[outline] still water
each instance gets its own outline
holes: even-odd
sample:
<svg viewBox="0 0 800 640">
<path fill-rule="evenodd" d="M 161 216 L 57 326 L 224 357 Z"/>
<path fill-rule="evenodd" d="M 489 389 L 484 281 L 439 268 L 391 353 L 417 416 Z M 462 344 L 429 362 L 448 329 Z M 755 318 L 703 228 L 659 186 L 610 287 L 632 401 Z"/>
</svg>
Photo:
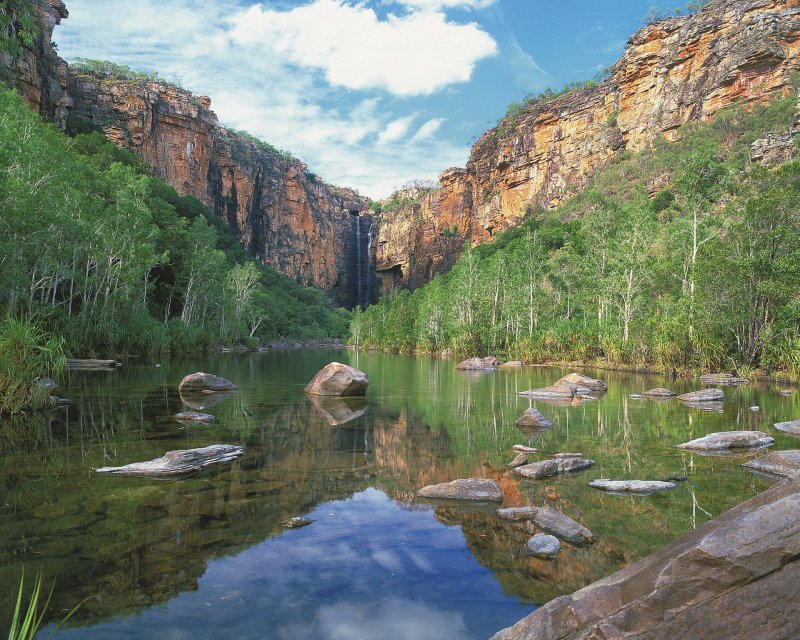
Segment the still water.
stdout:
<svg viewBox="0 0 800 640">
<path fill-rule="evenodd" d="M 456 373 L 453 361 L 330 350 L 285 350 L 251 354 L 225 354 L 159 363 L 130 360 L 117 371 L 65 373 L 56 392 L 74 403 L 28 425 L 30 439 L 5 439 L 0 459 L 0 628 L 6 629 L 23 565 L 29 580 L 41 569 L 47 585 L 55 584 L 48 620 L 58 620 L 77 603 L 88 598 L 56 639 L 292 638 L 409 640 L 435 638 L 484 639 L 556 596 L 569 593 L 628 564 L 769 486 L 772 482 L 740 468 L 747 456 L 702 456 L 673 449 L 671 445 L 715 431 L 760 428 L 776 438 L 776 450 L 796 447 L 796 440 L 771 428 L 774 422 L 800 417 L 798 393 L 784 398 L 771 383 L 727 389 L 723 412 L 693 410 L 676 401 L 630 400 L 627 395 L 662 385 L 681 393 L 699 387 L 691 382 L 648 375 L 588 371 L 609 382 L 609 391 L 596 400 L 578 405 L 530 401 L 516 392 L 551 384 L 568 370 L 528 367 L 481 374 Z M 492 512 L 420 504 L 413 499 L 416 488 L 467 476 L 498 479 L 507 505 L 550 505 L 592 529 L 598 541 L 590 547 L 566 547 L 554 562 L 524 557 L 523 546 L 535 530 L 498 520 Z M 93 468 L 153 459 L 172 449 L 204 446 L 215 443 L 242 444 L 246 454 L 232 464 L 180 481 L 95 475 Z M 538 481 L 516 479 L 505 469 L 514 443 L 531 444 L 545 454 L 580 451 L 598 463 L 585 472 Z M 365 370 L 371 381 L 365 402 L 307 398 L 302 389 L 319 368 L 336 359 Z M 233 380 L 241 390 L 207 407 L 185 405 L 176 389 L 181 377 L 201 369 Z M 660 479 L 687 475 L 674 491 L 643 497 L 610 496 L 586 487 L 593 478 Z M 555 425 L 541 433 L 522 433 L 513 422 L 528 406 L 537 406 Z M 171 419 L 172 413 L 199 408 L 218 417 L 210 426 L 183 426 Z M 292 516 L 305 516 L 314 522 L 301 529 L 286 529 L 279 523 Z"/>
</svg>

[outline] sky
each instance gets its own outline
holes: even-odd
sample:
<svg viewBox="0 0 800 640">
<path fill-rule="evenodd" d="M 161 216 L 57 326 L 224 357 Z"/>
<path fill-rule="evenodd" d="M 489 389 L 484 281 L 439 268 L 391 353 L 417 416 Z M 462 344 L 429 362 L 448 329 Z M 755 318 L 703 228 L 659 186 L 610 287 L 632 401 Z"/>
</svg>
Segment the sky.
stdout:
<svg viewBox="0 0 800 640">
<path fill-rule="evenodd" d="M 675 7 L 675 0 L 302 0 L 290 2 L 283 0 L 66 0 L 70 15 L 54 32 L 60 55 L 69 61 L 79 57 L 107 60 L 157 74 L 199 95 L 208 95 L 223 126 L 244 130 L 301 159 L 326 182 L 355 188 L 373 199 L 383 198 L 412 179 L 434 180 L 446 168 L 465 165 L 473 142 L 503 116 L 508 105 L 547 88 L 558 89 L 568 83 L 588 79 L 621 57 L 627 39 L 641 26 L 651 7 Z"/>
</svg>

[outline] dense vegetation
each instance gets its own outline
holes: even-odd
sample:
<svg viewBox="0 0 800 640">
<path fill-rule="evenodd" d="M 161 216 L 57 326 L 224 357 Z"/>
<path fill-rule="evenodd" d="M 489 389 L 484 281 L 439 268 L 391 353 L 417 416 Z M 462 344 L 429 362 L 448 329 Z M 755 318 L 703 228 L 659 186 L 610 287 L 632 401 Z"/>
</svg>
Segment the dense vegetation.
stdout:
<svg viewBox="0 0 800 640">
<path fill-rule="evenodd" d="M 214 343 L 256 342 L 283 337 L 314 338 L 341 336 L 346 332 L 348 312 L 332 309 L 323 292 L 302 288 L 289 279 L 250 260 L 222 223 L 194 197 L 182 196 L 150 172 L 135 156 L 108 143 L 99 132 L 78 133 L 71 139 L 38 119 L 12 90 L 0 90 L 0 313 L 19 317 L 35 315 L 39 324 L 65 340 L 67 353 L 77 356 L 194 348 Z"/>
<path fill-rule="evenodd" d="M 750 143 L 769 130 L 786 130 L 797 101 L 788 97 L 749 113 L 739 108 L 718 115 L 711 123 L 684 126 L 676 143 L 659 140 L 642 153 L 623 155 L 596 175 L 585 190 L 554 211 L 532 211 L 523 225 L 500 235 L 494 243 L 466 249 L 452 271 L 414 292 L 399 291 L 353 317 L 350 341 L 360 346 L 437 352 L 447 348 L 464 355 L 492 353 L 533 362 L 583 360 L 672 371 L 734 369 L 748 373 L 758 366 L 800 377 L 800 293 L 796 286 L 800 273 L 800 163 L 795 161 L 771 170 L 748 164 Z"/>
</svg>

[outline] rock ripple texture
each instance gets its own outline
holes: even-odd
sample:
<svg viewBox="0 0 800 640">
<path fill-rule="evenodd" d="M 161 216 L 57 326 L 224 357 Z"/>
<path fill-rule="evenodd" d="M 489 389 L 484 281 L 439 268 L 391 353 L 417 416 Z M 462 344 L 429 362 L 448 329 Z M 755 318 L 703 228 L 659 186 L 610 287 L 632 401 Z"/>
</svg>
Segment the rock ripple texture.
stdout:
<svg viewBox="0 0 800 640">
<path fill-rule="evenodd" d="M 106 467 L 97 469 L 97 473 L 109 473 L 122 475 L 163 477 L 187 475 L 194 473 L 213 465 L 229 462 L 243 454 L 243 448 L 235 445 L 219 444 L 197 449 L 179 450 L 168 452 L 162 457 L 145 462 L 134 463 L 119 467 Z"/>
<path fill-rule="evenodd" d="M 758 431 L 730 431 L 713 433 L 675 446 L 678 448 L 694 450 L 718 450 L 734 448 L 750 448 L 761 447 L 773 444 L 775 440 L 765 433 Z"/>
<path fill-rule="evenodd" d="M 800 475 L 800 450 L 784 450 L 782 451 L 775 451 L 744 463 L 744 467 L 756 471 L 784 477 L 788 477 Z"/>
<path fill-rule="evenodd" d="M 800 637 L 800 617 L 796 612 L 797 586 L 800 582 L 800 478 L 778 484 L 635 563 L 568 596 L 555 598 L 513 626 L 496 634 L 492 640 L 584 640 L 588 638 L 604 638 L 618 640 L 729 640 L 736 637 L 754 640 L 793 640 Z"/>
<path fill-rule="evenodd" d="M 493 370 L 497 369 L 501 362 L 495 357 L 490 356 L 484 358 L 476 357 L 465 360 L 459 363 L 456 367 L 457 370 L 472 370 L 476 371 L 485 370 Z"/>
<path fill-rule="evenodd" d="M 530 538 L 527 543 L 525 549 L 525 554 L 528 555 L 545 559 L 551 559 L 556 557 L 561 551 L 561 545 L 558 539 L 551 535 L 539 533 Z"/>
<path fill-rule="evenodd" d="M 435 499 L 462 500 L 485 502 L 503 502 L 503 494 L 497 482 L 489 479 L 459 479 L 449 482 L 426 486 L 417 491 L 417 495 L 424 498 Z"/>
<path fill-rule="evenodd" d="M 365 395 L 369 381 L 365 373 L 351 366 L 336 362 L 332 362 L 318 372 L 305 388 L 305 392 L 312 395 L 331 396 L 361 396 Z"/>
<path fill-rule="evenodd" d="M 589 482 L 589 486 L 601 490 L 616 493 L 627 493 L 640 494 L 644 495 L 673 489 L 677 486 L 673 482 L 661 481 L 625 480 L 617 480 L 600 479 Z"/>
<path fill-rule="evenodd" d="M 227 379 L 211 374 L 203 372 L 197 372 L 184 377 L 179 385 L 179 390 L 183 392 L 210 392 L 233 391 L 239 388 Z"/>
<path fill-rule="evenodd" d="M 589 467 L 595 464 L 593 460 L 577 457 L 565 458 L 549 459 L 518 467 L 513 470 L 513 472 L 523 477 L 534 479 L 547 477 L 569 472 L 581 470 Z"/>
</svg>

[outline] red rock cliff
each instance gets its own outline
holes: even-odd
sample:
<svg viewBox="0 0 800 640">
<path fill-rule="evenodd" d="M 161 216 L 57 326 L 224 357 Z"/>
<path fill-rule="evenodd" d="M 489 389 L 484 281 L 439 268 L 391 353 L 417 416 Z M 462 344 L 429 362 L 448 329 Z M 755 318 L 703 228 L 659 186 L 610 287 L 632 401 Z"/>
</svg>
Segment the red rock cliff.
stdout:
<svg viewBox="0 0 800 640">
<path fill-rule="evenodd" d="M 553 207 L 585 186 L 592 173 L 618 152 L 643 148 L 659 135 L 674 137 L 676 128 L 689 121 L 711 119 L 715 113 L 735 102 L 765 102 L 775 95 L 790 92 L 790 78 L 800 67 L 800 0 L 715 0 L 697 15 L 662 20 L 644 27 L 629 40 L 625 53 L 613 68 L 610 78 L 601 84 L 528 105 L 517 116 L 508 118 L 482 136 L 474 146 L 465 170 L 447 170 L 440 178 L 442 188 L 382 216 L 377 239 L 376 264 L 383 291 L 395 286 L 418 286 L 450 267 L 465 239 L 475 243 L 487 242 L 497 232 L 519 224 L 531 207 Z"/>
</svg>

